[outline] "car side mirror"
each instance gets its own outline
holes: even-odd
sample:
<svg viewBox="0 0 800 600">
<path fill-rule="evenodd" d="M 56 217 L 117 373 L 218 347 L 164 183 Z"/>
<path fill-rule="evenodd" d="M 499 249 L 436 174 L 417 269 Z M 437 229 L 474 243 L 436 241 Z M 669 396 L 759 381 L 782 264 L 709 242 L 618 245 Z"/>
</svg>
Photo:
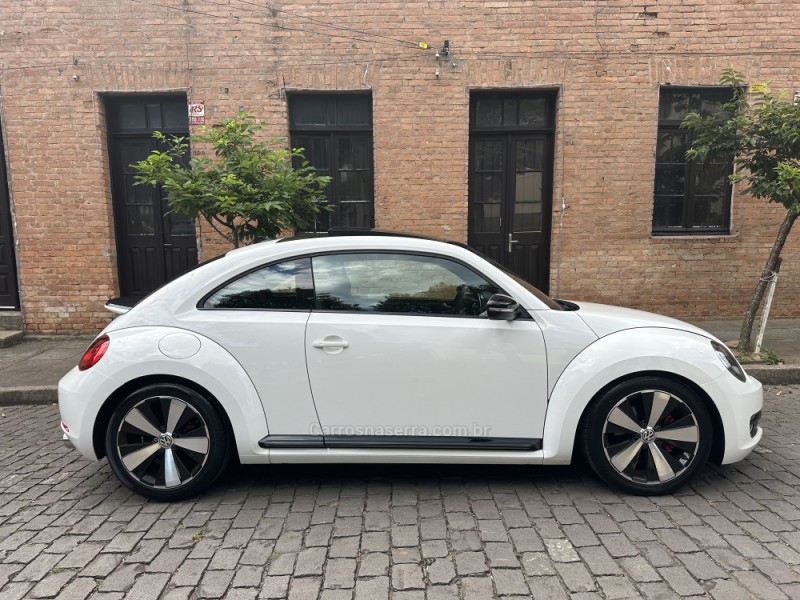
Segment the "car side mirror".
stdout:
<svg viewBox="0 0 800 600">
<path fill-rule="evenodd" d="M 486 304 L 486 309 L 488 318 L 494 320 L 502 320 L 511 321 L 517 318 L 519 310 L 519 305 L 512 297 L 502 294 L 493 294 Z"/>
</svg>

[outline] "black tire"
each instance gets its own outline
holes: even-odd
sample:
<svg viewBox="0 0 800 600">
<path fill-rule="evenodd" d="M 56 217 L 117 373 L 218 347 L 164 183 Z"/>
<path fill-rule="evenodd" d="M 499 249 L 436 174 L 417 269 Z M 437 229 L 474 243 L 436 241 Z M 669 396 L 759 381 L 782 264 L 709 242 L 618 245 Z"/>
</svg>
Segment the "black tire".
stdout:
<svg viewBox="0 0 800 600">
<path fill-rule="evenodd" d="M 106 453 L 112 470 L 125 485 L 138 494 L 157 501 L 176 501 L 194 496 L 209 487 L 221 475 L 230 459 L 230 443 L 226 427 L 216 409 L 204 396 L 185 386 L 174 384 L 154 384 L 142 388 L 128 395 L 115 409 L 110 419 L 105 435 Z"/>
<path fill-rule="evenodd" d="M 585 417 L 580 439 L 585 459 L 597 475 L 615 489 L 634 495 L 659 495 L 672 493 L 686 484 L 706 465 L 713 443 L 713 429 L 707 406 L 694 391 L 682 383 L 661 377 L 646 376 L 624 381 L 610 388 L 590 405 Z"/>
</svg>

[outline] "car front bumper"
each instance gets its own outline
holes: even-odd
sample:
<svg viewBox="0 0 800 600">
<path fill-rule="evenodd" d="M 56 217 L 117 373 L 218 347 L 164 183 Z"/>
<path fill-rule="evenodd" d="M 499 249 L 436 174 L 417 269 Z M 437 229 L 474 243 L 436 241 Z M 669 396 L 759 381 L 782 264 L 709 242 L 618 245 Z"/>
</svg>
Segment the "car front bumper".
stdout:
<svg viewBox="0 0 800 600">
<path fill-rule="evenodd" d="M 729 464 L 742 460 L 751 452 L 760 441 L 763 433 L 761 427 L 752 426 L 753 418 L 763 410 L 763 390 L 760 382 L 748 375 L 744 383 L 727 373 L 722 376 L 701 386 L 714 401 L 717 406 L 723 424 L 725 439 L 724 453 L 721 464 Z"/>
</svg>

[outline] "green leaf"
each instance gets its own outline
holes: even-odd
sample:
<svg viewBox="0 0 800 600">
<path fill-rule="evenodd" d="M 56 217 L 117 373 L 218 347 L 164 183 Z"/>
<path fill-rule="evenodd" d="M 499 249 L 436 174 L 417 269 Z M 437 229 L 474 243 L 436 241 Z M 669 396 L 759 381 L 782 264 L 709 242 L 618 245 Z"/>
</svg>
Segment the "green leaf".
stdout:
<svg viewBox="0 0 800 600">
<path fill-rule="evenodd" d="M 157 132 L 153 135 L 166 149 L 162 151 L 155 150 L 145 159 L 133 165 L 135 185 L 163 186 L 171 212 L 179 212 L 194 218 L 202 217 L 234 246 L 260 238 L 275 237 L 285 230 L 292 230 L 310 225 L 319 211 L 333 208 L 322 204 L 325 198 L 324 190 L 331 177 L 317 176 L 299 149 L 286 150 L 284 138 L 275 138 L 266 142 L 257 140 L 259 133 L 266 126 L 248 114 L 241 114 L 236 118 L 223 120 L 220 125 L 206 130 L 188 140 Z M 187 161 L 189 142 L 196 145 L 207 145 L 213 148 L 214 159 L 193 156 Z M 292 160 L 297 160 L 299 167 L 293 169 Z"/>
</svg>

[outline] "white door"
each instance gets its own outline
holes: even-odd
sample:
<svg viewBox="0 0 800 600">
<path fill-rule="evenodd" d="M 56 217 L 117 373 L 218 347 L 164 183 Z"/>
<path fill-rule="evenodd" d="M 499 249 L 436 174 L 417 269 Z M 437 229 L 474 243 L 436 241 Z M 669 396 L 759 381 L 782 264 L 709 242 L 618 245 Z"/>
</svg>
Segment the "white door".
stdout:
<svg viewBox="0 0 800 600">
<path fill-rule="evenodd" d="M 265 410 L 270 435 L 311 435 L 320 428 L 310 391 L 305 362 L 305 328 L 313 303 L 313 293 L 309 258 L 301 258 L 270 265 L 248 272 L 223 286 L 206 298 L 200 310 L 193 311 L 185 318 L 191 321 L 190 329 L 200 332 L 221 345 L 243 366 L 258 391 Z"/>
<path fill-rule="evenodd" d="M 379 253 L 351 253 L 312 257 L 317 306 L 307 322 L 306 353 L 311 390 L 326 440 L 340 436 L 403 436 L 409 438 L 463 438 L 504 443 L 499 438 L 541 439 L 546 407 L 547 373 L 543 336 L 537 324 L 529 318 L 506 321 L 489 320 L 484 313 L 486 300 L 500 289 L 463 265 L 442 257 Z"/>
</svg>

